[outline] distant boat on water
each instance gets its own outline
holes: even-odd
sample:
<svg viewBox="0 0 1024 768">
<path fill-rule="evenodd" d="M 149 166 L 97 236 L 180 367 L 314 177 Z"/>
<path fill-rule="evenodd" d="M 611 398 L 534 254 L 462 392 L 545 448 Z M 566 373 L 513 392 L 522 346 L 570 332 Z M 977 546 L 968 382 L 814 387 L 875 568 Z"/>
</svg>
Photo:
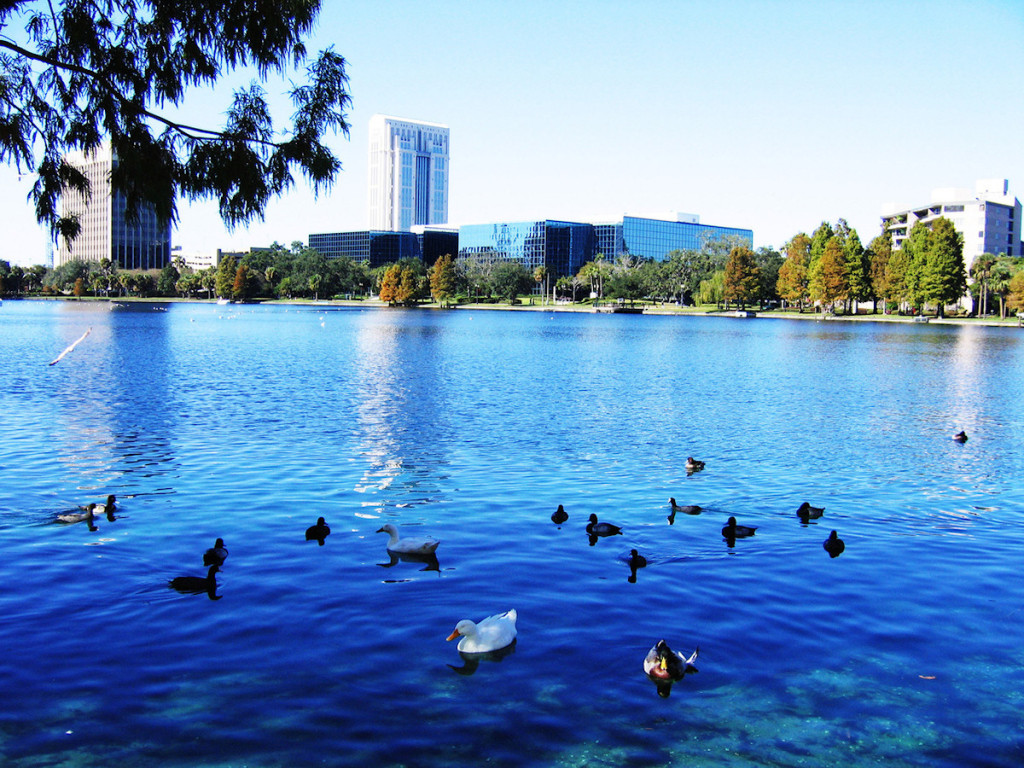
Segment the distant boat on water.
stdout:
<svg viewBox="0 0 1024 768">
<path fill-rule="evenodd" d="M 216 301 L 218 305 L 227 305 L 233 303 L 230 299 L 224 298 L 220 298 Z"/>
</svg>

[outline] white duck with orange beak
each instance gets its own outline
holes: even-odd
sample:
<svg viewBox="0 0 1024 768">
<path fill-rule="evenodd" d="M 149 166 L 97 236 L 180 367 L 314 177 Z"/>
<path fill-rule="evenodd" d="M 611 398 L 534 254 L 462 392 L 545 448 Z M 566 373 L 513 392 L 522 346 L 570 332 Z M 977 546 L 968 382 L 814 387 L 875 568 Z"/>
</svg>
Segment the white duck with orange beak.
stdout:
<svg viewBox="0 0 1024 768">
<path fill-rule="evenodd" d="M 506 612 L 488 617 L 477 623 L 470 620 L 460 620 L 447 640 L 450 641 L 461 636 L 458 646 L 459 651 L 465 653 L 486 653 L 502 649 L 510 645 L 515 641 L 517 634 L 516 623 L 518 614 L 514 608 Z"/>
</svg>

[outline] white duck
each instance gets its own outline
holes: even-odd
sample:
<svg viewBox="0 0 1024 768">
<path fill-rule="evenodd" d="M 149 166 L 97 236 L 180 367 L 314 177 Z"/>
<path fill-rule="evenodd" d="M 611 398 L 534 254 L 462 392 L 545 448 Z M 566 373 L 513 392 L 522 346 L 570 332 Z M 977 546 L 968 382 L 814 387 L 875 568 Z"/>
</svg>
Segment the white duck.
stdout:
<svg viewBox="0 0 1024 768">
<path fill-rule="evenodd" d="M 461 637 L 458 646 L 459 651 L 465 653 L 486 653 L 499 650 L 508 646 L 515 641 L 517 634 L 516 626 L 517 614 L 515 608 L 503 613 L 488 617 L 477 623 L 470 620 L 460 620 L 454 630 L 448 637 L 448 641 Z"/>
<path fill-rule="evenodd" d="M 434 553 L 440 542 L 432 537 L 412 537 L 400 538 L 397 527 L 389 523 L 378 529 L 377 533 L 385 532 L 389 534 L 389 541 L 386 549 L 391 552 L 410 554 L 429 554 Z"/>
</svg>

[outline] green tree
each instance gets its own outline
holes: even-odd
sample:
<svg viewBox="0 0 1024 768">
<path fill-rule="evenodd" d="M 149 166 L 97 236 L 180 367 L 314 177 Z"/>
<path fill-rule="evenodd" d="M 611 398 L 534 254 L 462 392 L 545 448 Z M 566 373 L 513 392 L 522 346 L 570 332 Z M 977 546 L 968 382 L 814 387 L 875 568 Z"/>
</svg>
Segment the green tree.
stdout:
<svg viewBox="0 0 1024 768">
<path fill-rule="evenodd" d="M 757 299 L 762 308 L 766 308 L 773 302 L 778 301 L 780 297 L 777 288 L 778 279 L 784 259 L 780 253 L 771 247 L 761 246 L 755 253 L 755 258 L 759 271 L 759 278 Z"/>
<path fill-rule="evenodd" d="M 892 255 L 892 244 L 891 233 L 884 227 L 882 233 L 874 238 L 870 243 L 867 251 L 873 306 L 873 312 L 877 312 L 877 300 L 881 298 L 886 301 L 893 293 L 888 278 L 888 265 Z"/>
<path fill-rule="evenodd" d="M 693 303 L 702 281 L 711 277 L 717 268 L 724 264 L 724 258 L 720 265 L 716 263 L 716 257 L 712 250 L 672 250 L 662 264 L 663 276 L 667 295 L 679 295 L 679 304 Z"/>
<path fill-rule="evenodd" d="M 1001 253 L 992 266 L 990 279 L 991 291 L 1000 299 L 1000 318 L 1006 318 L 1006 299 L 1010 291 L 1010 284 L 1013 274 L 1019 267 L 1015 264 L 1015 260 L 1011 259 Z"/>
<path fill-rule="evenodd" d="M 932 223 L 928 249 L 925 255 L 922 279 L 922 292 L 926 299 L 935 302 L 937 306 L 936 313 L 938 317 L 943 317 L 945 305 L 959 302 L 966 292 L 966 275 L 963 257 L 963 236 L 946 217 L 940 217 Z"/>
<path fill-rule="evenodd" d="M 317 273 L 311 274 L 308 279 L 308 286 L 313 295 L 314 300 L 319 300 L 319 291 L 324 281 L 323 276 Z"/>
<path fill-rule="evenodd" d="M 872 293 L 870 275 L 870 265 L 864 248 L 856 230 L 850 227 L 845 219 L 839 219 L 836 225 L 836 234 L 840 238 L 846 263 L 846 274 L 848 286 L 848 298 L 854 303 L 870 300 Z"/>
<path fill-rule="evenodd" d="M 472 253 L 459 258 L 460 269 L 465 280 L 468 293 L 471 301 L 476 297 L 489 297 L 492 289 L 494 271 L 497 265 L 493 257 L 488 254 L 480 253 Z"/>
<path fill-rule="evenodd" d="M 714 272 L 709 278 L 701 281 L 697 295 L 697 299 L 699 304 L 720 306 L 724 299 L 725 291 L 725 269 Z"/>
<path fill-rule="evenodd" d="M 198 278 L 195 272 L 184 272 L 179 278 L 175 285 L 175 289 L 177 293 L 187 298 L 194 298 L 198 285 Z"/>
<path fill-rule="evenodd" d="M 810 272 L 816 271 L 817 264 L 824 253 L 825 248 L 828 242 L 836 233 L 832 226 L 827 222 L 823 221 L 811 235 L 811 243 L 809 255 L 808 268 Z"/>
<path fill-rule="evenodd" d="M 235 279 L 238 268 L 237 261 L 233 255 L 229 254 L 222 258 L 216 269 L 215 291 L 218 297 L 226 298 L 230 298 L 234 287 Z"/>
<path fill-rule="evenodd" d="M 920 311 L 928 298 L 925 286 L 925 271 L 932 238 L 931 229 L 925 224 L 919 221 L 911 229 L 909 235 L 903 242 L 900 250 L 903 256 L 898 262 L 903 269 L 903 280 L 904 300 L 915 310 Z"/>
<path fill-rule="evenodd" d="M 989 253 L 983 253 L 975 259 L 969 272 L 974 279 L 974 287 L 981 305 L 977 313 L 980 317 L 988 314 L 989 281 L 992 274 L 992 269 L 997 259 L 996 255 Z"/>
<path fill-rule="evenodd" d="M 458 277 L 453 258 L 450 254 L 444 254 L 438 258 L 430 272 L 430 283 L 432 298 L 444 307 L 451 306 L 458 289 Z"/>
<path fill-rule="evenodd" d="M 725 266 L 724 289 L 724 298 L 726 302 L 734 301 L 743 309 L 746 305 L 754 302 L 757 298 L 760 282 L 760 270 L 757 264 L 754 253 L 747 246 L 737 246 L 732 249 Z"/>
<path fill-rule="evenodd" d="M 534 282 L 532 275 L 528 269 L 518 261 L 505 261 L 495 267 L 493 279 L 494 291 L 497 296 L 509 304 L 514 304 L 520 294 L 529 293 L 532 289 Z"/>
<path fill-rule="evenodd" d="M 619 298 L 627 300 L 632 303 L 646 295 L 647 291 L 644 269 L 646 261 L 625 254 L 619 256 L 610 270 L 610 274 L 607 279 L 607 295 L 611 298 Z"/>
<path fill-rule="evenodd" d="M 294 170 L 302 173 L 318 191 L 332 184 L 341 164 L 322 140 L 327 132 L 348 132 L 345 111 L 350 105 L 344 59 L 328 48 L 306 67 L 307 82 L 291 86 L 292 123 L 276 127 L 261 85 L 273 74 L 287 78 L 307 60 L 303 39 L 313 31 L 320 8 L 320 0 L 194 0 L 190 2 L 164 2 L 160 0 L 110 0 L 98 5 L 88 0 L 65 0 L 48 6 L 34 0 L 10 0 L 0 5 L 0 29 L 21 24 L 24 35 L 0 35 L 3 71 L 0 77 L 0 161 L 37 175 L 31 194 L 39 222 L 49 225 L 53 234 L 73 238 L 81 228 L 76 217 L 61 218 L 57 204 L 63 189 L 89 190 L 85 176 L 63 159 L 66 152 L 95 149 L 108 139 L 119 161 L 111 183 L 126 197 L 130 217 L 144 204 L 152 206 L 162 221 L 176 221 L 176 200 L 218 199 L 221 217 L 230 227 L 262 216 L 269 200 L 292 186 Z M 174 118 L 193 88 L 213 88 L 224 77 L 247 66 L 257 73 L 259 81 L 236 91 L 223 128 L 216 130 L 185 125 Z"/>
<path fill-rule="evenodd" d="M 176 296 L 176 284 L 180 277 L 179 271 L 171 264 L 167 264 L 161 269 L 159 278 L 157 282 L 157 291 L 162 296 Z"/>
<path fill-rule="evenodd" d="M 542 264 L 535 267 L 533 274 L 535 282 L 539 285 L 543 283 L 544 287 L 543 292 L 545 302 L 548 294 L 547 284 L 548 274 L 548 270 L 546 266 Z"/>
</svg>

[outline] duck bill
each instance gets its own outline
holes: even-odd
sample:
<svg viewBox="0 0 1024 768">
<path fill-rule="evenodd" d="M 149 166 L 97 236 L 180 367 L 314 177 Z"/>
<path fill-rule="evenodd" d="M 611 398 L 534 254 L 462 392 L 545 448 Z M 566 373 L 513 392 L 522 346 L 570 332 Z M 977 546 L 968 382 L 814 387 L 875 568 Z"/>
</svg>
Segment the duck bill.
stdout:
<svg viewBox="0 0 1024 768">
<path fill-rule="evenodd" d="M 460 637 L 460 632 L 456 629 L 445 639 L 448 641 L 450 641 L 458 637 Z"/>
</svg>

